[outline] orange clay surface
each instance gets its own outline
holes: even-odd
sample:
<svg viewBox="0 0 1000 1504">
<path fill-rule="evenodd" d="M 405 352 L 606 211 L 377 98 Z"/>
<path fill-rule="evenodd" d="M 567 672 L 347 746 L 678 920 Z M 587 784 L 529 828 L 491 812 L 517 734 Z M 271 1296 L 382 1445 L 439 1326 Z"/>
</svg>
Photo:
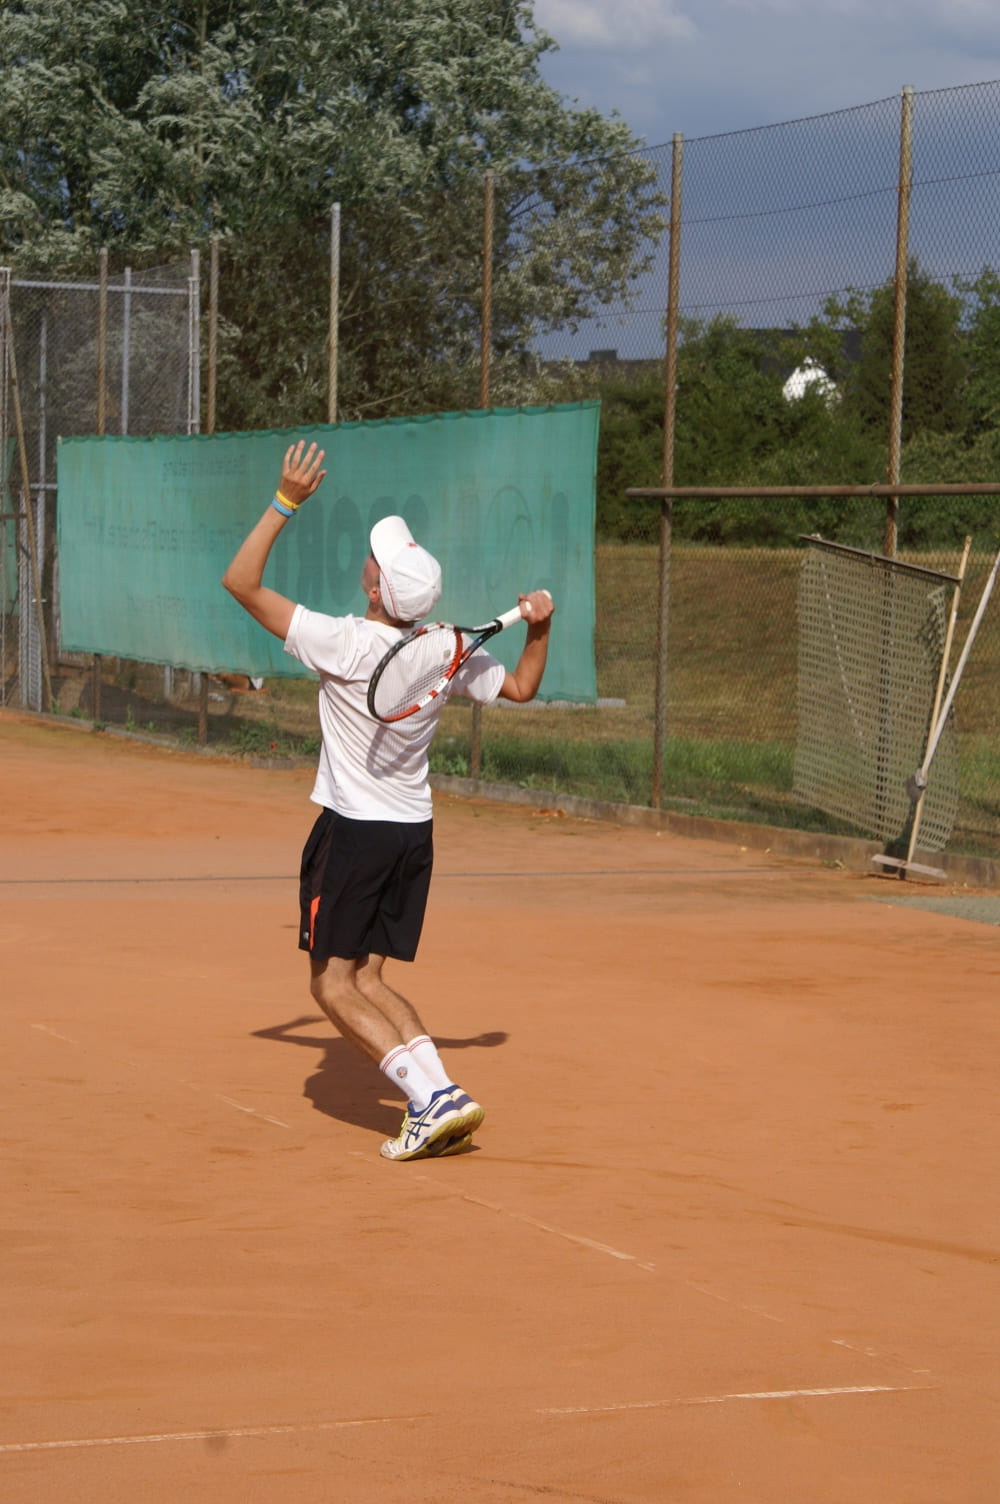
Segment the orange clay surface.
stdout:
<svg viewBox="0 0 1000 1504">
<path fill-rule="evenodd" d="M 64 728 L 0 713 L 0 1133 L 3 1165 L 0 1498 L 7 1504 L 331 1504 L 506 1504 L 540 1500 L 612 1504 L 994 1504 L 1000 1496 L 999 929 L 880 901 L 890 883 L 736 848 L 478 802 L 437 798 L 437 869 L 419 958 L 387 976 L 417 1004 L 454 1073 L 488 1108 L 473 1153 L 399 1165 L 377 1155 L 402 1113 L 385 1081 L 317 1016 L 296 942 L 298 854 L 312 818 L 309 772 L 265 771 Z"/>
</svg>

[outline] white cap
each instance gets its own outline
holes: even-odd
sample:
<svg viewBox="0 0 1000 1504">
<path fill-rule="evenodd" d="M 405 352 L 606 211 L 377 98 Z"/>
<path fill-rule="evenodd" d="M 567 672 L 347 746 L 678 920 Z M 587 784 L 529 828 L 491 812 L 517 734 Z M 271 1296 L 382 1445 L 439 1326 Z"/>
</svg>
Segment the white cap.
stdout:
<svg viewBox="0 0 1000 1504">
<path fill-rule="evenodd" d="M 376 523 L 370 533 L 370 547 L 380 571 L 380 586 L 385 608 L 396 620 L 408 622 L 423 619 L 431 611 L 441 595 L 442 575 L 438 560 L 415 542 L 402 516 L 389 516 Z"/>
</svg>

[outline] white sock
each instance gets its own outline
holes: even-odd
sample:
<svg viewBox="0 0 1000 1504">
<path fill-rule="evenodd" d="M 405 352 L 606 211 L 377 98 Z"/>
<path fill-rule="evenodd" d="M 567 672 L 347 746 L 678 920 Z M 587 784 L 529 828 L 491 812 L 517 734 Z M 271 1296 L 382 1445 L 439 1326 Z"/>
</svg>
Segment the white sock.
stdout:
<svg viewBox="0 0 1000 1504">
<path fill-rule="evenodd" d="M 445 1068 L 438 1051 L 430 1037 L 423 1035 L 416 1037 L 407 1043 L 406 1048 L 422 1070 L 432 1081 L 435 1089 L 449 1088 L 455 1085 Z"/>
<path fill-rule="evenodd" d="M 406 1045 L 400 1045 L 387 1053 L 379 1063 L 379 1068 L 389 1081 L 401 1088 L 406 1094 L 415 1111 L 420 1112 L 427 1106 L 437 1086 L 413 1056 Z"/>
</svg>

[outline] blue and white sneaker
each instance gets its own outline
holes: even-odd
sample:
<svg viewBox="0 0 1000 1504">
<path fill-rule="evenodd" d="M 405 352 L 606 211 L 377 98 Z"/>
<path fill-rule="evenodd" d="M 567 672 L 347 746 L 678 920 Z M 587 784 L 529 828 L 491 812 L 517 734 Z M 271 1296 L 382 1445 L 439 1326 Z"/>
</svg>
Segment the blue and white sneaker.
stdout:
<svg viewBox="0 0 1000 1504">
<path fill-rule="evenodd" d="M 438 1139 L 428 1148 L 428 1157 L 440 1158 L 462 1154 L 472 1150 L 472 1132 L 467 1133 L 447 1138 Z"/>
<path fill-rule="evenodd" d="M 465 1152 L 471 1147 L 472 1134 L 483 1122 L 485 1114 L 482 1106 L 456 1085 L 447 1089 L 450 1093 L 452 1101 L 461 1114 L 461 1123 L 452 1127 L 449 1137 L 436 1140 L 428 1151 L 430 1157 L 447 1157 Z"/>
<path fill-rule="evenodd" d="M 414 1114 L 411 1107 L 407 1108 L 398 1138 L 385 1141 L 380 1150 L 381 1156 L 393 1160 L 407 1160 L 428 1157 L 434 1144 L 441 1139 L 449 1139 L 457 1134 L 464 1133 L 462 1112 L 454 1103 L 450 1092 L 446 1088 L 435 1092 L 427 1106 L 418 1114 Z"/>
<path fill-rule="evenodd" d="M 463 1127 L 452 1130 L 454 1134 L 471 1133 L 477 1130 L 482 1124 L 485 1114 L 483 1107 L 458 1086 L 449 1087 L 452 1102 L 461 1114 Z"/>
</svg>

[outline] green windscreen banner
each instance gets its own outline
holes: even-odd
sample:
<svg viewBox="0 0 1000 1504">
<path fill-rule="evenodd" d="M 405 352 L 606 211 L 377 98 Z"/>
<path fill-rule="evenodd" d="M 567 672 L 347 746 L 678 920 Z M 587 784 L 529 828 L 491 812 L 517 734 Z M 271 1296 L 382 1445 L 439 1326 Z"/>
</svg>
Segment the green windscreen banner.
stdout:
<svg viewBox="0 0 1000 1504">
<path fill-rule="evenodd" d="M 58 448 L 58 540 L 61 648 L 185 668 L 277 677 L 305 672 L 221 587 L 221 575 L 244 538 L 271 501 L 288 445 L 302 437 L 326 450 L 326 479 L 279 535 L 265 572 L 264 583 L 307 608 L 332 615 L 363 614 L 367 603 L 359 582 L 374 522 L 389 514 L 403 515 L 415 538 L 441 561 L 444 587 L 434 618 L 473 626 L 516 604 L 519 592 L 547 587 L 557 606 L 541 698 L 594 702 L 594 571 L 595 474 L 599 403 L 484 411 L 289 430 L 201 436 L 66 438 Z M 524 635 L 516 630 L 495 638 L 489 648 L 510 668 L 515 664 Z"/>
</svg>

